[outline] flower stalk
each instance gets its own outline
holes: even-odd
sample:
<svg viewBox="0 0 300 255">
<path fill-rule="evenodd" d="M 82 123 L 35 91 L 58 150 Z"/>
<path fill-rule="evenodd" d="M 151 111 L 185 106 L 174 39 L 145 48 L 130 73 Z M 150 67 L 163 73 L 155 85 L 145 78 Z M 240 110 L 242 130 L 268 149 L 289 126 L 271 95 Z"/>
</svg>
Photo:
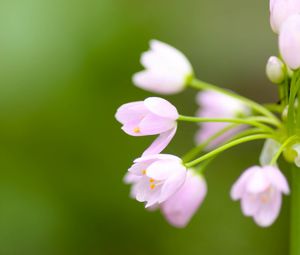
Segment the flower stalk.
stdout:
<svg viewBox="0 0 300 255">
<path fill-rule="evenodd" d="M 291 187 L 292 188 L 290 204 L 290 255 L 300 255 L 300 173 L 299 168 L 298 168 L 294 165 L 293 164 L 291 170 L 292 174 Z"/>
</svg>

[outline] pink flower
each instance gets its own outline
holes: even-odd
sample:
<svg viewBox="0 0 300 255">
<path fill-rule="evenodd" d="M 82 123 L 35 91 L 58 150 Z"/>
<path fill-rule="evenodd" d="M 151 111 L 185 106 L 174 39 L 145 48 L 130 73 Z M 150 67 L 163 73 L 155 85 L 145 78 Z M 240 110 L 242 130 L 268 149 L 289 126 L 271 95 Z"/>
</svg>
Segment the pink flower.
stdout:
<svg viewBox="0 0 300 255">
<path fill-rule="evenodd" d="M 279 34 L 283 24 L 290 16 L 295 14 L 300 13 L 300 1 L 298 0 L 271 0 L 270 3 L 270 20 L 271 26 L 274 32 Z"/>
<path fill-rule="evenodd" d="M 279 44 L 280 52 L 286 64 L 292 69 L 298 69 L 300 66 L 300 15 L 296 13 L 296 15 L 291 16 L 283 23 L 279 36 Z"/>
<path fill-rule="evenodd" d="M 200 106 L 200 108 L 196 115 L 200 117 L 207 118 L 232 118 L 236 117 L 240 115 L 248 115 L 250 111 L 249 108 L 244 105 L 238 100 L 226 95 L 217 92 L 211 91 L 205 91 L 199 93 L 197 97 L 197 101 Z M 207 141 L 210 137 L 227 127 L 230 123 L 218 122 L 206 122 L 200 124 L 201 127 L 197 133 L 195 138 L 197 145 Z M 234 135 L 243 129 L 243 127 L 238 127 L 230 130 L 225 133 L 214 140 L 205 148 L 209 150 L 215 147 L 229 139 Z"/>
<path fill-rule="evenodd" d="M 128 171 L 132 174 L 131 178 L 133 185 L 132 195 L 135 195 L 136 199 L 141 202 L 146 202 L 146 208 L 154 205 L 163 203 L 165 201 L 178 191 L 183 184 L 185 180 L 186 174 L 186 169 L 183 165 L 181 159 L 175 156 L 166 154 L 158 154 L 154 155 L 144 156 L 135 160 L 133 165 Z M 133 179 L 132 176 L 136 176 Z"/>
<path fill-rule="evenodd" d="M 176 120 L 178 119 L 179 115 L 176 108 L 172 104 L 165 100 L 161 98 L 155 97 L 150 97 L 143 101 L 134 102 L 125 104 L 120 107 L 117 111 L 115 116 L 118 121 L 123 124 L 122 129 L 128 134 L 134 136 L 138 136 L 159 135 L 158 137 L 142 155 L 159 154 L 170 142 L 174 136 L 177 128 L 177 124 Z"/>
<path fill-rule="evenodd" d="M 141 59 L 142 64 L 146 70 L 136 73 L 133 77 L 133 81 L 136 86 L 149 91 L 162 94 L 172 94 L 177 93 L 183 90 L 189 78 L 192 76 L 193 72 L 191 65 L 185 56 L 181 52 L 169 45 L 165 43 L 156 40 L 152 40 L 150 43 L 150 50 L 142 54 Z"/>
<path fill-rule="evenodd" d="M 202 203 L 206 195 L 207 191 L 207 186 L 204 178 L 196 173 L 192 170 L 188 170 L 187 176 L 183 185 L 176 193 L 164 202 L 161 206 L 161 210 L 163 214 L 169 223 L 176 227 L 182 228 L 186 226 L 199 207 Z"/>
<path fill-rule="evenodd" d="M 286 179 L 280 171 L 279 169 L 273 166 L 266 166 L 262 167 L 254 166 L 247 169 L 240 177 L 233 186 L 231 192 L 231 196 L 233 200 L 241 200 L 241 207 L 245 216 L 250 216 L 254 218 L 254 220 L 259 226 L 266 227 L 270 226 L 276 219 L 280 211 L 282 199 L 282 193 L 289 194 L 289 187 Z"/>
</svg>

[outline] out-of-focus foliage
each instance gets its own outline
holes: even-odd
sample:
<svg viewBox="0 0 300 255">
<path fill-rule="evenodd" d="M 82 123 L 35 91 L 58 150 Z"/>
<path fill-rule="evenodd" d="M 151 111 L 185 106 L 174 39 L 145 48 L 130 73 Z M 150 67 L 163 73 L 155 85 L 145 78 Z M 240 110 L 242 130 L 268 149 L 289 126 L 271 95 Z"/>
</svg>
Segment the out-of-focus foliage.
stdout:
<svg viewBox="0 0 300 255">
<path fill-rule="evenodd" d="M 228 87 L 258 100 L 270 101 L 276 99 L 275 90 L 267 81 L 264 74 L 265 63 L 269 55 L 277 52 L 276 42 L 268 23 L 268 2 L 259 0 L 248 1 L 174 0 L 159 1 L 123 0 L 1 0 L 0 5 L 0 205 L 0 254 L 7 255 L 61 254 L 146 255 L 220 254 L 271 255 L 286 254 L 288 230 L 287 205 L 274 226 L 268 229 L 260 229 L 249 219 L 243 218 L 238 204 L 230 201 L 229 194 L 230 187 L 243 169 L 258 162 L 260 144 L 256 143 L 226 152 L 212 164 L 207 176 L 209 192 L 204 205 L 186 229 L 178 230 L 169 226 L 159 214 L 146 212 L 142 205 L 128 198 L 129 188 L 122 184 L 122 177 L 134 158 L 139 156 L 152 138 L 132 138 L 122 133 L 114 118 L 115 109 L 121 104 L 130 101 L 143 99 L 151 94 L 133 87 L 130 76 L 141 68 L 138 62 L 140 53 L 147 49 L 148 40 L 154 38 L 167 42 L 182 50 L 190 58 L 199 77 Z M 180 125 L 179 131 L 168 150 L 180 156 L 193 145 L 193 136 L 196 126 Z M 197 109 L 192 100 L 196 92 L 189 90 L 180 95 L 167 98 L 176 104 L 182 113 L 191 114 Z"/>
</svg>

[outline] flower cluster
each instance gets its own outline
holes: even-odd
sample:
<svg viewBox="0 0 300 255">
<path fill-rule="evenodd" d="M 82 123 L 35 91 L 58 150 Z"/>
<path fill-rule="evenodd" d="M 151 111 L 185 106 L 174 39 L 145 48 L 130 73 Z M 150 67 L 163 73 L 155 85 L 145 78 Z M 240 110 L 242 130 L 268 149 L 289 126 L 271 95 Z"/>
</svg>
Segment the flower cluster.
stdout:
<svg viewBox="0 0 300 255">
<path fill-rule="evenodd" d="M 271 26 L 273 31 L 279 34 L 279 46 L 282 58 L 274 56 L 269 59 L 266 66 L 266 73 L 271 82 L 278 84 L 280 99 L 279 103 L 262 105 L 231 91 L 197 79 L 194 74 L 192 66 L 184 54 L 167 44 L 156 40 L 150 41 L 150 50 L 142 54 L 141 63 L 145 69 L 133 75 L 133 83 L 138 87 L 154 93 L 169 95 L 181 92 L 186 88 L 192 88 L 200 91 L 195 98 L 200 107 L 195 116 L 187 116 L 179 114 L 175 106 L 161 97 L 150 97 L 142 101 L 133 102 L 122 105 L 117 111 L 115 117 L 121 124 L 124 132 L 132 136 L 157 136 L 153 142 L 133 163 L 124 178 L 125 183 L 131 184 L 131 197 L 144 204 L 150 210 L 160 210 L 170 224 L 177 227 L 185 227 L 201 205 L 207 193 L 207 184 L 204 176 L 210 162 L 216 158 L 220 153 L 242 143 L 258 140 L 265 140 L 257 165 L 249 167 L 232 186 L 231 195 L 232 200 L 240 200 L 242 212 L 245 216 L 252 217 L 259 226 L 266 227 L 271 225 L 276 219 L 279 214 L 282 202 L 282 194 L 288 195 L 290 191 L 288 183 L 278 166 L 278 160 L 282 154 L 286 160 L 300 167 L 300 109 L 298 102 L 300 98 L 300 34 L 300 0 L 270 0 Z M 195 123 L 200 126 L 195 136 L 196 146 L 181 157 L 162 153 L 174 137 L 177 129 L 178 123 L 183 121 Z"/>
</svg>

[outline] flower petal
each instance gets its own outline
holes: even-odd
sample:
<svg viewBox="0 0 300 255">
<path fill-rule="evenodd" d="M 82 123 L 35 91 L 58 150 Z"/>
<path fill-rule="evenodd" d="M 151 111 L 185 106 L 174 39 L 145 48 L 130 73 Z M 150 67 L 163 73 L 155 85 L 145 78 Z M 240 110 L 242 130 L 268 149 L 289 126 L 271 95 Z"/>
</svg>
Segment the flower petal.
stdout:
<svg viewBox="0 0 300 255">
<path fill-rule="evenodd" d="M 174 120 L 178 119 L 179 115 L 175 106 L 174 106 L 169 102 L 166 100 L 162 98 L 156 97 L 150 97 L 143 101 L 147 109 L 154 114 L 161 117 L 168 118 Z"/>
<path fill-rule="evenodd" d="M 176 161 L 170 160 L 160 160 L 153 163 L 147 168 L 147 172 L 146 174 L 148 177 L 158 181 L 161 181 L 166 179 L 181 172 L 182 172 L 183 168 L 185 171 L 185 167 L 180 163 Z"/>
<path fill-rule="evenodd" d="M 278 168 L 271 166 L 265 166 L 263 170 L 265 171 L 265 173 L 274 187 L 285 194 L 289 194 L 289 192 L 290 192 L 288 183 L 285 177 Z"/>
<path fill-rule="evenodd" d="M 248 181 L 246 185 L 246 191 L 249 193 L 256 194 L 264 191 L 269 187 L 271 183 L 262 168 L 258 167 L 253 171 L 253 172 Z"/>
<path fill-rule="evenodd" d="M 164 150 L 171 141 L 174 136 L 175 136 L 177 128 L 177 125 L 172 129 L 159 135 L 149 147 L 144 151 L 143 156 L 145 156 L 153 154 L 157 154 Z"/>
<path fill-rule="evenodd" d="M 257 224 L 262 227 L 267 227 L 271 225 L 275 221 L 279 214 L 281 206 L 282 200 L 282 196 L 280 192 L 278 191 L 272 196 L 274 196 L 272 200 L 268 203 L 261 206 L 261 207 L 254 216 L 254 219 Z"/>
<path fill-rule="evenodd" d="M 176 125 L 176 121 L 166 118 L 158 116 L 154 114 L 148 114 L 139 124 L 139 128 L 141 133 L 143 134 L 152 135 L 159 134 L 167 131 L 171 129 Z"/>
<path fill-rule="evenodd" d="M 133 102 L 125 104 L 119 107 L 115 115 L 115 117 L 119 122 L 123 124 L 127 122 L 131 122 L 137 119 L 141 119 L 141 116 L 145 115 L 148 111 L 146 107 L 145 106 L 143 101 L 136 101 L 138 102 Z"/>
<path fill-rule="evenodd" d="M 186 174 L 186 170 L 184 166 L 182 166 L 177 168 L 177 173 L 172 176 L 166 180 L 162 187 L 160 196 L 158 202 L 161 203 L 165 201 L 170 197 L 176 193 L 183 184 L 185 180 Z"/>
<path fill-rule="evenodd" d="M 133 83 L 138 87 L 145 90 L 161 94 L 173 94 L 181 92 L 184 88 L 185 81 L 186 77 L 178 74 L 179 73 L 171 73 L 165 70 L 145 70 L 137 73 L 133 75 Z"/>
</svg>

